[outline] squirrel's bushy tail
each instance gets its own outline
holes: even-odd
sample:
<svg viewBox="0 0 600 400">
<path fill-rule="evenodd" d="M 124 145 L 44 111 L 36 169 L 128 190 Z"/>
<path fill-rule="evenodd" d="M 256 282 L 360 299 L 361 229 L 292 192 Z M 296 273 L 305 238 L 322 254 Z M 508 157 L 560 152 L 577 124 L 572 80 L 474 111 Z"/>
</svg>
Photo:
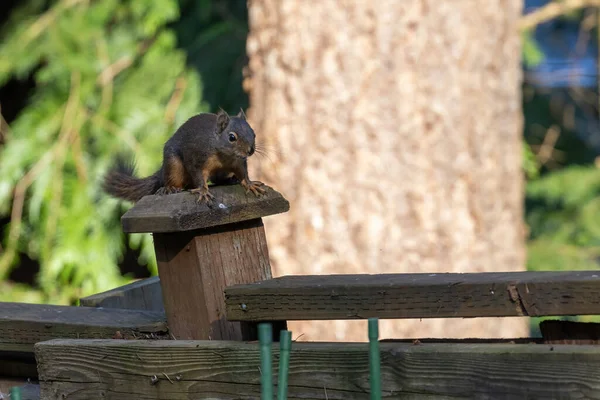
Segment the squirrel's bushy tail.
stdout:
<svg viewBox="0 0 600 400">
<path fill-rule="evenodd" d="M 161 186 L 161 181 L 160 170 L 154 174 L 145 178 L 138 178 L 134 176 L 135 164 L 132 159 L 127 159 L 123 157 L 118 157 L 113 168 L 105 175 L 103 183 L 103 190 L 108 194 L 114 197 L 133 202 L 136 202 L 145 196 L 154 194 Z"/>
</svg>

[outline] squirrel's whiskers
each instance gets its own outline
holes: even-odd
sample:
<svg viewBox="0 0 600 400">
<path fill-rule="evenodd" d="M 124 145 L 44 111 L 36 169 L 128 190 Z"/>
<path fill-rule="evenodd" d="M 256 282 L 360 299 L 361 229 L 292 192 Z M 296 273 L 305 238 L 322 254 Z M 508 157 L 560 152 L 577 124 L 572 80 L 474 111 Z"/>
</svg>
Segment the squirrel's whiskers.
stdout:
<svg viewBox="0 0 600 400">
<path fill-rule="evenodd" d="M 263 147 L 255 146 L 255 155 L 262 159 L 266 158 L 269 162 L 274 163 L 273 159 L 269 156 L 271 155 L 269 151 L 268 151 L 264 148 Z"/>
<path fill-rule="evenodd" d="M 256 143 L 255 146 L 255 152 L 256 152 L 262 155 L 266 155 L 273 154 L 273 153 L 279 156 L 281 155 L 281 151 L 277 148 L 273 146 L 266 145 L 261 143 Z"/>
</svg>

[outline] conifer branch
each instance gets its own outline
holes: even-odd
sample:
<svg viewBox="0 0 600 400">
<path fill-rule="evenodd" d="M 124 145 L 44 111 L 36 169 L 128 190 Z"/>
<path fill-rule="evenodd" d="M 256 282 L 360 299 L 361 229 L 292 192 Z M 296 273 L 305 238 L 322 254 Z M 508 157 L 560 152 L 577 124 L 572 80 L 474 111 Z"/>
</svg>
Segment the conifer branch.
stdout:
<svg viewBox="0 0 600 400">
<path fill-rule="evenodd" d="M 172 124 L 175 119 L 175 115 L 183 98 L 183 94 L 187 85 L 186 77 L 180 76 L 176 81 L 174 90 L 170 99 L 166 106 L 165 115 L 165 119 L 168 124 Z"/>
<path fill-rule="evenodd" d="M 600 7 L 600 0 L 562 0 L 551 2 L 530 13 L 522 16 L 519 25 L 521 30 L 524 31 L 529 30 L 543 23 L 565 14 L 576 9 L 588 7 Z"/>
<path fill-rule="evenodd" d="M 8 238 L 8 243 L 5 250 L 0 257 L 0 280 L 5 278 L 16 256 L 18 241 L 21 235 L 22 218 L 26 192 L 40 174 L 48 168 L 51 164 L 66 148 L 68 144 L 70 129 L 63 129 L 56 144 L 39 160 L 34 165 L 15 186 L 11 216 L 11 220 Z M 74 93 L 79 91 L 72 87 L 70 95 L 65 107 L 64 121 L 70 120 L 72 109 L 72 104 Z M 56 214 L 59 211 L 54 209 Z"/>
<path fill-rule="evenodd" d="M 26 46 L 30 42 L 34 40 L 44 32 L 58 17 L 62 12 L 74 6 L 88 0 L 63 0 L 49 10 L 37 19 L 26 31 L 23 46 Z"/>
</svg>

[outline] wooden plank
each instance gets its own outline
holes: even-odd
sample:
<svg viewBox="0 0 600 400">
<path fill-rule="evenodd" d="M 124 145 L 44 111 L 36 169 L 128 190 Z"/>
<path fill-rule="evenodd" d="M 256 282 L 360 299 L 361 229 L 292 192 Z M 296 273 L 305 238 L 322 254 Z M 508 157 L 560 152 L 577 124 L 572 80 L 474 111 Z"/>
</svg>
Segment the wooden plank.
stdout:
<svg viewBox="0 0 600 400">
<path fill-rule="evenodd" d="M 229 285 L 259 281 L 271 278 L 271 272 L 263 223 L 259 218 L 225 226 L 188 232 L 154 234 L 155 250 L 163 294 L 165 308 L 170 330 L 176 339 L 249 340 L 256 338 L 254 330 L 247 324 L 227 321 L 225 317 L 224 288 Z"/>
<path fill-rule="evenodd" d="M 72 400 L 98 398 L 113 399 L 260 399 L 260 357 L 258 343 L 207 341 L 167 341 L 55 340 L 36 344 L 36 357 L 39 365 L 42 399 L 68 398 Z M 418 345 L 381 342 L 382 386 L 385 398 L 395 399 L 474 398 L 552 398 L 573 399 L 577 398 L 600 399 L 600 346 L 436 343 Z M 289 376 L 289 399 L 340 399 L 349 400 L 369 398 L 369 372 L 368 345 L 364 343 L 294 343 L 292 347 Z M 273 371 L 277 373 L 278 347 L 273 345 Z"/>
<path fill-rule="evenodd" d="M 164 308 L 159 276 L 155 276 L 149 278 L 136 281 L 131 283 L 111 290 L 85 297 L 80 299 L 80 305 L 88 307 L 96 307 L 143 310 L 164 312 Z"/>
<path fill-rule="evenodd" d="M 158 312 L 80 307 L 0 302 L 0 350 L 21 351 L 33 351 L 33 344 L 37 342 L 57 338 L 111 338 L 118 336 L 126 339 L 142 337 L 148 334 L 167 334 L 167 327 L 164 314 Z"/>
<path fill-rule="evenodd" d="M 266 193 L 258 197 L 251 193 L 247 194 L 240 184 L 210 187 L 211 192 L 215 197 L 215 204 L 211 207 L 197 202 L 198 196 L 188 192 L 184 192 L 162 196 L 147 196 L 143 198 L 124 214 L 121 219 L 124 231 L 129 233 L 152 232 L 178 232 L 224 225 L 258 218 L 289 211 L 289 202 L 279 193 L 268 186 L 264 186 Z"/>
<path fill-rule="evenodd" d="M 458 273 L 300 276 L 286 276 L 262 282 L 228 287 L 225 291 L 228 320 L 257 321 L 274 319 L 297 320 L 354 319 L 377 317 L 385 319 L 526 316 L 594 315 L 600 314 L 600 271 L 568 272 Z"/>
</svg>

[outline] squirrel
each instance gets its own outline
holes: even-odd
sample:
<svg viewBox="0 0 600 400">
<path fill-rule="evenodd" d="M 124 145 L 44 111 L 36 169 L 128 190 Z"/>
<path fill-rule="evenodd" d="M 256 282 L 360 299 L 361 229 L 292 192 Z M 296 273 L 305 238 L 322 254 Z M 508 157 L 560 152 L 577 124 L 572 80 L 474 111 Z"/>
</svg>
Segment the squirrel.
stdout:
<svg viewBox="0 0 600 400">
<path fill-rule="evenodd" d="M 250 180 L 248 175 L 247 158 L 255 153 L 255 134 L 242 110 L 235 116 L 231 117 L 221 109 L 216 114 L 202 113 L 193 116 L 183 123 L 165 143 L 163 149 L 163 159 L 161 168 L 153 174 L 144 178 L 135 178 L 133 162 L 120 158 L 116 164 L 104 177 L 103 188 L 105 192 L 114 197 L 130 201 L 135 203 L 148 194 L 164 195 L 181 192 L 187 190 L 198 195 L 197 202 L 211 205 L 214 198 L 208 187 L 208 181 L 214 184 L 237 181 L 246 189 L 246 193 L 253 192 L 257 197 L 264 193 L 263 182 Z"/>
</svg>

